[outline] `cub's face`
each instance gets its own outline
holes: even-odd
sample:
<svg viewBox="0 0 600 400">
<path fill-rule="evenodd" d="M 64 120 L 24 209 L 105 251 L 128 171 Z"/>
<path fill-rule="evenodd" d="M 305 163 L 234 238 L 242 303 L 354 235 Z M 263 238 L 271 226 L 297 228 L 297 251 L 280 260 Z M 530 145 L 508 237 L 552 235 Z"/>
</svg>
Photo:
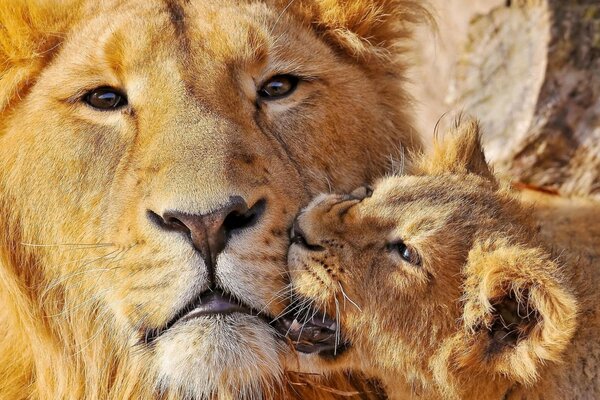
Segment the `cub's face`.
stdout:
<svg viewBox="0 0 600 400">
<path fill-rule="evenodd" d="M 361 188 L 349 195 L 321 195 L 299 214 L 294 226 L 288 260 L 294 291 L 332 318 L 338 317 L 342 337 L 351 347 L 336 360 L 351 366 L 366 360 L 394 365 L 398 362 L 390 347 L 404 359 L 414 362 L 428 345 L 448 336 L 452 332 L 460 315 L 459 300 L 463 281 L 462 269 L 475 236 L 480 229 L 496 229 L 492 215 L 499 215 L 499 200 L 483 179 L 475 176 L 470 177 L 447 175 L 442 177 L 428 176 L 394 176 L 379 181 L 373 189 Z M 353 352 L 362 353 L 357 357 L 352 357 Z M 337 361 L 324 361 L 331 365 Z"/>
<path fill-rule="evenodd" d="M 296 316 L 288 331 L 299 351 L 311 350 L 307 337 L 330 347 L 333 335 L 336 348 L 318 360 L 311 354 L 300 359 L 323 368 L 356 368 L 397 384 L 402 380 L 414 389 L 438 387 L 447 394 L 457 389 L 456 397 L 471 396 L 480 389 L 471 378 L 475 374 L 492 383 L 481 392 L 497 393 L 500 388 L 515 382 L 532 383 L 547 360 L 557 360 L 572 336 L 575 326 L 576 304 L 562 269 L 552 254 L 538 243 L 527 211 L 510 190 L 495 180 L 486 162 L 480 145 L 478 125 L 473 121 L 461 124 L 443 143 L 435 143 L 432 154 L 416 157 L 412 167 L 414 175 L 394 176 L 382 179 L 372 189 L 363 187 L 347 195 L 321 195 L 299 214 L 293 226 L 288 258 Z M 312 324 L 314 319 L 330 322 L 328 330 L 302 326 L 307 321 Z"/>
<path fill-rule="evenodd" d="M 289 227 L 299 207 L 329 183 L 345 191 L 382 171 L 389 146 L 409 130 L 394 84 L 382 89 L 377 74 L 317 34 L 307 22 L 277 2 L 213 1 L 132 1 L 83 4 L 81 20 L 71 28 L 52 59 L 3 115 L 0 137 L 2 221 L 10 235 L 2 239 L 2 249 L 18 277 L 39 292 L 30 294 L 40 304 L 42 315 L 71 315 L 63 319 L 48 319 L 61 330 L 81 331 L 81 321 L 91 325 L 89 341 L 113 341 L 116 348 L 139 360 L 162 388 L 201 398 L 217 393 L 255 394 L 281 376 L 286 346 L 269 322 L 284 308 L 276 296 L 286 284 L 285 261 Z M 24 259 L 39 267 L 26 276 L 21 267 Z M 354 163 L 366 153 L 372 154 L 370 163 Z M 61 343 L 79 354 L 80 343 Z"/>
</svg>

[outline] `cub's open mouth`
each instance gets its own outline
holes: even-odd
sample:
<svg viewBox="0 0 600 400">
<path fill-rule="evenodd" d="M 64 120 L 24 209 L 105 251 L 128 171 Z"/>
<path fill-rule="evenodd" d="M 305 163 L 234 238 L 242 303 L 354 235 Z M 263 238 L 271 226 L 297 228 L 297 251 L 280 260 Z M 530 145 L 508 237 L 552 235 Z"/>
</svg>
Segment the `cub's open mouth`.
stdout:
<svg viewBox="0 0 600 400">
<path fill-rule="evenodd" d="M 264 312 L 260 312 L 248 306 L 234 297 L 219 290 L 209 290 L 198 296 L 184 307 L 166 324 L 159 328 L 151 328 L 144 331 L 142 342 L 146 344 L 150 344 L 175 325 L 187 322 L 196 318 L 222 316 L 237 313 L 245 314 L 257 317 L 273 327 L 277 332 L 279 337 L 284 340 L 288 337 L 297 351 L 304 353 L 317 353 L 323 356 L 334 356 L 339 354 L 346 348 L 346 344 L 340 337 L 337 324 L 330 317 L 318 313 L 308 316 L 306 313 L 302 314 L 295 312 L 290 315 L 275 319 Z"/>
<path fill-rule="evenodd" d="M 285 317 L 274 321 L 274 325 L 278 332 L 291 340 L 293 346 L 299 352 L 309 354 L 318 354 L 325 357 L 333 357 L 339 355 L 348 347 L 348 343 L 342 338 L 338 324 L 328 315 L 310 310 L 294 310 L 290 317 Z"/>
</svg>

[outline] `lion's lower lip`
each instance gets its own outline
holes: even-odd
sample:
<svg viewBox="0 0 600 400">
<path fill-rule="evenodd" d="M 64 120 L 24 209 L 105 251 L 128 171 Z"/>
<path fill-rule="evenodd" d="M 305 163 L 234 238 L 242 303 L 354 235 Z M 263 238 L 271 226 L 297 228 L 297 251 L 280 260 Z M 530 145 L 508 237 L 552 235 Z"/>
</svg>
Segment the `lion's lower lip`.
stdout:
<svg viewBox="0 0 600 400">
<path fill-rule="evenodd" d="M 189 312 L 182 317 L 177 322 L 181 323 L 196 318 L 215 315 L 226 315 L 234 313 L 240 313 L 253 314 L 251 310 L 247 307 L 242 305 L 228 297 L 218 292 L 214 291 L 201 296 L 199 302 L 194 309 Z"/>
<path fill-rule="evenodd" d="M 178 312 L 168 323 L 159 328 L 152 328 L 148 329 L 143 332 L 142 342 L 147 344 L 151 343 L 171 328 L 181 323 L 190 321 L 197 318 L 228 315 L 235 313 L 240 313 L 255 316 L 263 320 L 268 324 L 272 321 L 267 315 L 258 312 L 245 305 L 233 297 L 226 294 L 218 290 L 210 290 L 203 293 Z"/>
</svg>

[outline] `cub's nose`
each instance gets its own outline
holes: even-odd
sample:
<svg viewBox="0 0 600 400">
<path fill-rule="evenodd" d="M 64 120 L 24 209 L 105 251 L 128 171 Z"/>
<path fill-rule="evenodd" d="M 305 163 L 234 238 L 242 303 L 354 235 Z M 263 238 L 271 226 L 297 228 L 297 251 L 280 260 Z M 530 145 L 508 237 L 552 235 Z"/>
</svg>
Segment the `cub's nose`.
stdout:
<svg viewBox="0 0 600 400">
<path fill-rule="evenodd" d="M 296 218 L 291 229 L 290 234 L 290 240 L 291 244 L 295 244 L 300 246 L 308 250 L 313 251 L 324 251 L 325 249 L 323 246 L 309 242 L 309 240 L 307 240 L 307 236 L 303 229 L 301 228 L 300 223 L 298 218 Z"/>
<path fill-rule="evenodd" d="M 246 202 L 241 196 L 232 196 L 226 204 L 217 210 L 204 214 L 192 214 L 175 210 L 165 211 L 161 216 L 149 210 L 149 218 L 163 229 L 169 231 L 177 231 L 186 233 L 190 238 L 195 249 L 201 253 L 211 276 L 214 272 L 217 257 L 225 248 L 230 237 L 237 231 L 241 231 L 255 225 L 264 212 L 266 201 L 262 199 L 255 203 L 252 207 L 248 207 Z"/>
</svg>

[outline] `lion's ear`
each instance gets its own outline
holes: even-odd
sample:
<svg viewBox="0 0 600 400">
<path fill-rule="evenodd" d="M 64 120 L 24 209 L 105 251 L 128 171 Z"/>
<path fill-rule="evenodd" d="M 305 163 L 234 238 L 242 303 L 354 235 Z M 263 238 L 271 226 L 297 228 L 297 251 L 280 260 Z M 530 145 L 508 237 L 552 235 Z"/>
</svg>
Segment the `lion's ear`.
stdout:
<svg viewBox="0 0 600 400">
<path fill-rule="evenodd" d="M 422 155 L 415 163 L 415 174 L 422 174 L 433 175 L 446 173 L 463 174 L 472 173 L 483 177 L 495 183 L 495 179 L 491 169 L 487 163 L 481 143 L 481 132 L 479 124 L 475 119 L 469 118 L 465 119 L 459 118 L 452 129 L 439 140 L 435 142 L 431 153 Z"/>
<path fill-rule="evenodd" d="M 73 0 L 11 0 L 0 2 L 0 112 L 6 109 L 14 98 L 22 94 L 34 81 L 35 77 L 52 56 L 64 38 L 64 35 L 80 11 L 79 1 Z"/>
<path fill-rule="evenodd" d="M 433 24 L 433 19 L 421 1 L 413 0 L 299 0 L 296 4 L 304 13 L 318 32 L 333 45 L 355 57 L 384 60 L 390 61 L 390 56 L 402 49 L 407 39 L 411 38 L 415 25 L 427 22 Z"/>
<path fill-rule="evenodd" d="M 545 361 L 560 361 L 561 355 L 573 336 L 576 325 L 577 303 L 559 266 L 541 248 L 528 248 L 510 244 L 504 240 L 490 240 L 471 249 L 466 269 L 465 304 L 463 319 L 468 346 L 459 355 L 459 364 L 485 370 L 492 374 L 501 374 L 524 384 L 532 383 L 537 377 L 539 368 Z"/>
</svg>

